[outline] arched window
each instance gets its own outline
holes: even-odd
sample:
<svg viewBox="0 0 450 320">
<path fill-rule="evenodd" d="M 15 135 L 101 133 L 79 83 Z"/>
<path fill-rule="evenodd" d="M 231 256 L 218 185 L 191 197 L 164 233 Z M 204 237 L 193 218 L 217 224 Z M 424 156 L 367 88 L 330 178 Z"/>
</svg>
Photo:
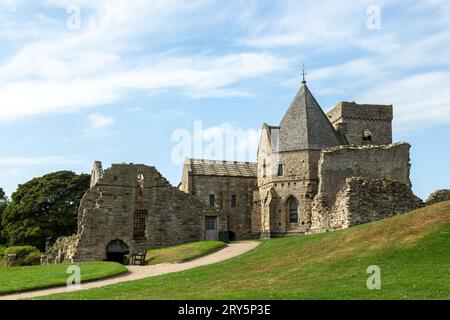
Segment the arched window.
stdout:
<svg viewBox="0 0 450 320">
<path fill-rule="evenodd" d="M 365 131 L 364 129 L 363 137 L 363 141 L 372 141 L 372 133 L 370 129 L 366 129 Z"/>
<path fill-rule="evenodd" d="M 289 219 L 290 223 L 298 223 L 298 204 L 296 198 L 294 198 L 294 197 L 290 199 L 289 204 Z"/>
<path fill-rule="evenodd" d="M 142 201 L 144 197 L 144 175 L 141 173 L 139 173 L 137 179 L 137 197 L 139 201 Z"/>
<path fill-rule="evenodd" d="M 212 207 L 216 206 L 215 205 L 215 195 L 213 194 L 212 193 L 209 197 L 209 205 Z"/>
<path fill-rule="evenodd" d="M 283 164 L 279 164 L 278 166 L 278 170 L 277 175 L 279 176 L 283 176 Z"/>
</svg>

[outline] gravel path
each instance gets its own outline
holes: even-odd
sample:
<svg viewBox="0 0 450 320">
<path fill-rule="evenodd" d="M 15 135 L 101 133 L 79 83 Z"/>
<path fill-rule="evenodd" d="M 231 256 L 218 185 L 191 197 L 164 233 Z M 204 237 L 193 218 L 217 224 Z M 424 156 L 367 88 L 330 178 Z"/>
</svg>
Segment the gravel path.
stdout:
<svg viewBox="0 0 450 320">
<path fill-rule="evenodd" d="M 188 262 L 169 264 L 162 264 L 147 266 L 127 266 L 129 272 L 119 276 L 107 279 L 88 282 L 75 289 L 69 290 L 66 286 L 49 289 L 44 289 L 22 293 L 0 296 L 0 300 L 7 300 L 28 299 L 36 297 L 59 293 L 71 292 L 75 291 L 84 290 L 130 281 L 186 270 L 201 266 L 217 263 L 240 255 L 256 247 L 259 243 L 255 241 L 243 241 L 239 242 L 233 242 L 223 249 L 213 253 Z"/>
</svg>

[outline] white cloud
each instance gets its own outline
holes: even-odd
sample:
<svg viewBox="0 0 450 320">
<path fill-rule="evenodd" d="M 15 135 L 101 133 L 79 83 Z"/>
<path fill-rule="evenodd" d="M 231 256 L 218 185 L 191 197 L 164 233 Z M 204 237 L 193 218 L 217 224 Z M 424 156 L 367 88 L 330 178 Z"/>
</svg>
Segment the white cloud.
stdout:
<svg viewBox="0 0 450 320">
<path fill-rule="evenodd" d="M 78 33 L 63 29 L 53 32 L 48 32 L 45 36 L 27 43 L 17 52 L 0 63 L 0 121 L 7 121 L 33 115 L 56 112 L 64 112 L 113 103 L 122 100 L 130 88 L 150 92 L 157 92 L 167 90 L 178 90 L 192 98 L 239 96 L 247 96 L 251 94 L 233 87 L 238 82 L 274 72 L 285 67 L 288 60 L 268 53 L 242 53 L 218 55 L 199 53 L 184 56 L 176 52 L 129 59 L 129 50 L 140 49 L 142 39 L 146 40 L 154 35 L 173 35 L 173 40 L 193 27 L 184 19 L 179 20 L 179 16 L 204 10 L 212 1 L 149 1 L 137 0 L 132 2 L 124 1 L 80 1 L 46 0 L 45 5 L 61 7 L 64 11 L 69 4 L 81 5 L 83 27 Z M 169 21 L 183 21 L 182 27 Z"/>
<path fill-rule="evenodd" d="M 380 103 L 384 104 L 387 103 L 394 105 L 394 123 L 399 130 L 406 131 L 429 126 L 432 124 L 441 124 L 450 123 L 450 97 L 447 92 L 450 92 L 450 72 L 432 72 L 409 76 L 401 80 L 391 81 L 387 81 L 362 94 L 359 98 L 361 102 Z"/>
<path fill-rule="evenodd" d="M 4 47 L 17 48 L 16 38 L 29 40 L 18 50 L 0 62 L 0 121 L 8 121 L 34 115 L 59 112 L 70 112 L 125 100 L 129 92 L 136 89 L 149 94 L 177 91 L 193 98 L 220 97 L 252 97 L 254 93 L 242 88 L 241 83 L 260 78 L 282 83 L 271 76 L 279 71 L 290 71 L 291 65 L 303 59 L 309 70 L 308 80 L 316 86 L 316 92 L 338 95 L 349 91 L 362 92 L 361 97 L 369 97 L 373 88 L 386 79 L 395 82 L 401 82 L 418 73 L 417 68 L 448 69 L 450 50 L 449 38 L 447 13 L 450 7 L 443 1 L 427 0 L 425 4 L 409 4 L 406 13 L 421 13 L 425 8 L 439 12 L 429 16 L 419 16 L 413 23 L 424 32 L 412 36 L 406 19 L 387 18 L 387 14 L 398 10 L 403 1 L 376 1 L 382 10 L 382 27 L 380 31 L 370 31 L 366 29 L 367 7 L 373 4 L 372 0 L 356 1 L 289 1 L 272 3 L 270 7 L 251 1 L 225 3 L 209 0 L 184 1 L 168 0 L 101 1 L 97 0 L 41 0 L 42 8 L 61 9 L 56 18 L 64 20 L 68 5 L 79 5 L 81 9 L 82 29 L 75 31 L 68 30 L 64 21 L 55 21 L 55 16 L 36 14 L 38 19 L 25 23 L 14 18 L 14 14 L 8 14 L 8 9 L 21 8 L 20 2 L 12 0 L 0 0 L 0 7 L 7 8 L 0 15 L 0 36 L 11 34 Z M 224 42 L 227 49 L 218 54 L 208 40 Z M 194 39 L 196 50 L 181 48 L 185 39 Z M 446 102 L 444 93 L 435 91 L 436 100 Z M 195 42 L 207 34 L 208 43 Z M 308 68 L 318 60 L 321 67 Z M 431 124 L 439 117 L 427 117 Z M 225 25 L 228 32 L 222 32 Z"/>
<path fill-rule="evenodd" d="M 98 129 L 102 129 L 110 126 L 114 124 L 115 121 L 114 118 L 96 113 L 88 116 L 89 124 L 89 129 L 93 130 Z"/>
<path fill-rule="evenodd" d="M 230 96 L 243 95 L 247 93 L 228 88 L 237 82 L 252 78 L 278 70 L 286 65 L 286 60 L 265 53 L 243 53 L 216 57 L 200 56 L 185 58 L 162 57 L 159 62 L 147 67 L 113 71 L 72 79 L 73 70 L 61 70 L 61 74 L 54 72 L 50 74 L 40 73 L 41 80 L 13 81 L 7 81 L 0 85 L 0 95 L 1 107 L 0 120 L 10 120 L 32 115 L 54 112 L 63 112 L 113 103 L 119 101 L 124 98 L 127 89 L 138 89 L 146 91 L 172 89 L 176 89 L 192 97 L 198 98 L 214 96 Z M 75 69 L 83 69 L 83 63 L 77 63 Z M 41 61 L 44 70 L 45 62 Z"/>
</svg>

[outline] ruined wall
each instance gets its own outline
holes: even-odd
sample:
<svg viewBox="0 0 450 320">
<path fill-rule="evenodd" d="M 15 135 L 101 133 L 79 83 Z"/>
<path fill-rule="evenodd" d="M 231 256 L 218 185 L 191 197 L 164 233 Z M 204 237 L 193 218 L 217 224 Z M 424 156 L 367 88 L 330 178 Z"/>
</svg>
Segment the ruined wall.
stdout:
<svg viewBox="0 0 450 320">
<path fill-rule="evenodd" d="M 41 264 L 49 264 L 68 263 L 72 263 L 73 259 L 79 239 L 79 236 L 76 234 L 71 236 L 58 238 L 55 243 L 45 255 L 41 260 Z"/>
<path fill-rule="evenodd" d="M 440 202 L 446 201 L 450 201 L 450 189 L 440 189 L 442 190 L 437 190 L 430 194 L 427 200 L 427 204 L 429 205 Z"/>
<path fill-rule="evenodd" d="M 410 169 L 409 158 L 409 153 L 410 145 L 406 143 L 397 143 L 389 145 L 349 146 L 341 146 L 322 150 L 318 168 L 319 184 L 318 192 L 325 205 L 330 206 L 334 204 L 338 191 L 342 188 L 346 178 L 353 177 L 363 177 L 373 179 L 380 179 L 385 178 L 389 180 L 396 180 L 410 186 L 409 173 Z"/>
<path fill-rule="evenodd" d="M 396 215 L 406 213 L 423 206 L 423 202 L 412 193 L 410 186 L 398 181 L 394 181 L 385 179 L 368 179 L 357 177 L 345 179 L 345 183 L 339 191 L 337 195 L 335 204 L 330 208 L 317 206 L 313 212 L 314 218 L 314 226 L 313 230 L 316 232 L 346 228 L 351 226 L 379 220 Z"/>
<path fill-rule="evenodd" d="M 103 175 L 103 171 L 102 164 L 100 161 L 95 161 L 93 165 L 93 168 L 91 172 L 91 176 L 90 187 L 93 187 Z"/>
<path fill-rule="evenodd" d="M 106 247 L 112 240 L 120 240 L 126 244 L 131 252 L 150 248 L 203 240 L 204 234 L 205 216 L 217 216 L 220 222 L 219 231 L 227 224 L 216 209 L 206 207 L 194 197 L 181 191 L 174 187 L 153 167 L 143 165 L 123 164 L 115 164 L 110 168 L 104 171 L 103 175 L 91 189 L 86 193 L 81 202 L 79 210 L 78 241 L 73 257 L 74 261 L 83 260 L 102 260 L 106 258 Z M 135 236 L 135 213 L 139 210 L 146 211 L 145 228 L 145 236 Z"/>
</svg>

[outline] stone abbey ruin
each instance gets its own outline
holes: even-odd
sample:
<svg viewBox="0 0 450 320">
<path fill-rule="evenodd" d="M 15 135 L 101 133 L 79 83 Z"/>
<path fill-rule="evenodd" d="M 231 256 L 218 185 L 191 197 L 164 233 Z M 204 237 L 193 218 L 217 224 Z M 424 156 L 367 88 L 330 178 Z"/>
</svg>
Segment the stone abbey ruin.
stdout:
<svg viewBox="0 0 450 320">
<path fill-rule="evenodd" d="M 183 170 L 181 182 L 178 188 L 171 185 L 154 167 L 134 164 L 115 164 L 103 171 L 100 161 L 94 163 L 90 188 L 83 197 L 79 209 L 78 233 L 72 236 L 58 239 L 43 261 L 50 263 L 86 260 L 120 260 L 124 254 L 152 248 L 195 241 L 225 239 L 236 240 L 307 234 L 330 231 L 381 219 L 410 211 L 423 205 L 422 201 L 412 193 L 410 179 L 409 144 L 404 142 L 392 143 L 393 105 L 372 105 L 342 102 L 325 114 L 303 80 L 301 87 L 279 125 L 263 124 L 256 163 L 187 159 Z"/>
</svg>

